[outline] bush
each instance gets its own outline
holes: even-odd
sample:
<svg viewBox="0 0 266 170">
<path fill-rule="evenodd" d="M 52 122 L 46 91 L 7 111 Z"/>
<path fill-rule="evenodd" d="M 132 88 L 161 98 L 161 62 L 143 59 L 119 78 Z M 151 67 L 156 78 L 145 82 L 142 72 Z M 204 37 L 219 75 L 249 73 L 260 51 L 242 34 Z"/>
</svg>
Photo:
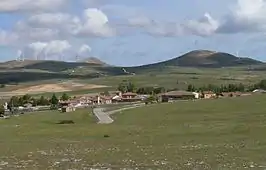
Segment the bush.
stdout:
<svg viewBox="0 0 266 170">
<path fill-rule="evenodd" d="M 72 120 L 63 120 L 57 123 L 58 124 L 74 124 L 74 121 Z"/>
</svg>

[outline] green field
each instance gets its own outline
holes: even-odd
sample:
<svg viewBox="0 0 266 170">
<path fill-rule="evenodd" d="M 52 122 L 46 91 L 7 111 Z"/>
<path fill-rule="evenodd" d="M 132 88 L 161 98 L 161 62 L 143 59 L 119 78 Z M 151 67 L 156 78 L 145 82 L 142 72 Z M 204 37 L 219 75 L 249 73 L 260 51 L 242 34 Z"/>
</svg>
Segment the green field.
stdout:
<svg viewBox="0 0 266 170">
<path fill-rule="evenodd" d="M 266 169 L 266 139 L 265 135 L 266 127 L 266 95 L 256 95 L 247 97 L 225 99 L 190 101 L 182 101 L 170 104 L 163 104 L 151 105 L 140 108 L 124 111 L 114 115 L 114 123 L 109 125 L 98 125 L 90 110 L 80 110 L 73 113 L 45 112 L 35 113 L 0 121 L 0 169 L 68 169 L 83 169 L 108 167 L 114 169 L 197 169 Z M 75 125 L 63 125 L 55 124 L 61 120 L 75 120 Z"/>
<path fill-rule="evenodd" d="M 130 80 L 135 83 L 137 87 L 150 86 L 162 86 L 168 89 L 176 88 L 183 89 L 187 88 L 188 84 L 192 84 L 199 87 L 200 86 L 211 84 L 219 85 L 224 84 L 237 84 L 242 83 L 248 85 L 256 83 L 263 79 L 266 79 L 264 71 L 247 71 L 243 68 L 195 68 L 169 67 L 164 69 L 161 71 L 148 70 L 139 73 L 134 76 L 133 75 L 101 76 L 97 78 L 87 78 L 85 77 L 81 78 L 75 77 L 63 79 L 50 79 L 43 81 L 37 80 L 26 82 L 21 82 L 17 85 L 8 86 L 5 88 L 0 89 L 0 92 L 12 91 L 20 88 L 49 83 L 58 83 L 72 80 L 73 82 L 89 84 L 104 85 L 108 86 L 108 88 L 100 89 L 84 90 L 74 89 L 70 93 L 74 95 L 79 94 L 86 93 L 103 91 L 108 90 L 116 90 L 118 84 L 124 80 Z M 48 90 L 46 94 L 51 95 Z"/>
</svg>

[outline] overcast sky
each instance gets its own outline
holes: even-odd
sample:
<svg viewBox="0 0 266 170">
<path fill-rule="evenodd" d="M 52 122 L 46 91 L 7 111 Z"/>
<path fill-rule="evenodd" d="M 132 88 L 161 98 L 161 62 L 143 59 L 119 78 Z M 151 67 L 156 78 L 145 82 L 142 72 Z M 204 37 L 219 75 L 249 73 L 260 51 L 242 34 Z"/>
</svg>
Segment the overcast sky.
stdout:
<svg viewBox="0 0 266 170">
<path fill-rule="evenodd" d="M 246 56 L 266 61 L 265 55 L 266 49 L 266 0 L 162 0 L 0 0 L 0 61 L 11 60 L 22 54 L 27 58 L 36 59 L 57 59 L 74 60 L 75 56 L 86 57 L 93 56 L 111 64 L 122 65 L 140 65 L 169 59 L 194 49 L 206 49 L 227 52 L 236 54 L 238 50 L 240 56 Z"/>
</svg>

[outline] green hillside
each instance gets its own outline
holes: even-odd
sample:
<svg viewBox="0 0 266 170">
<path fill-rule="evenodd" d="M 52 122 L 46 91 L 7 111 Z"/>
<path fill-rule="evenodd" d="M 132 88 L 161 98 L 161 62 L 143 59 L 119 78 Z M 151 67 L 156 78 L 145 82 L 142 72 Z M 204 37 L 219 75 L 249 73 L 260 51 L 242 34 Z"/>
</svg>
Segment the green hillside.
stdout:
<svg viewBox="0 0 266 170">
<path fill-rule="evenodd" d="M 266 125 L 265 107 L 266 99 L 264 95 L 254 96 L 225 99 L 190 101 L 181 101 L 176 103 L 145 106 L 141 108 L 125 111 L 113 115 L 114 123 L 109 125 L 98 125 L 90 110 L 79 110 L 74 113 L 60 113 L 56 111 L 41 112 L 37 114 L 28 114 L 18 117 L 13 117 L 8 120 L 0 120 L 0 135 L 5 137 L 0 139 L 0 152 L 4 154 L 1 160 L 0 169 L 14 169 L 14 167 L 22 167 L 29 170 L 38 169 L 76 169 L 141 169 L 202 169 L 206 170 L 221 169 L 264 169 L 265 165 L 266 139 L 265 135 Z M 72 120 L 76 123 L 72 125 L 58 125 L 59 120 Z"/>
<path fill-rule="evenodd" d="M 157 63 L 134 67 L 126 68 L 130 71 L 134 71 L 137 72 L 140 70 L 162 70 L 168 67 L 183 67 L 202 68 L 212 68 L 233 67 L 243 67 L 260 65 L 264 64 L 263 62 L 259 61 L 249 58 L 245 58 L 237 57 L 233 55 L 227 53 L 210 51 L 206 50 L 195 50 L 197 51 L 192 51 L 178 57 L 165 61 Z"/>
</svg>

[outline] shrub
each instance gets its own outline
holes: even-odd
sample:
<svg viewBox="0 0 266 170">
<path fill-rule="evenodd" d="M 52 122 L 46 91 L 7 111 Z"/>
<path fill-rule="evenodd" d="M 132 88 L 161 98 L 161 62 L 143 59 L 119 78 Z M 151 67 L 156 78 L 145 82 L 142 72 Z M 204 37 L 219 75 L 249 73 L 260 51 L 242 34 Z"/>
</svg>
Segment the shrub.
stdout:
<svg viewBox="0 0 266 170">
<path fill-rule="evenodd" d="M 74 124 L 74 121 L 72 120 L 61 120 L 61 121 L 56 124 Z"/>
</svg>

